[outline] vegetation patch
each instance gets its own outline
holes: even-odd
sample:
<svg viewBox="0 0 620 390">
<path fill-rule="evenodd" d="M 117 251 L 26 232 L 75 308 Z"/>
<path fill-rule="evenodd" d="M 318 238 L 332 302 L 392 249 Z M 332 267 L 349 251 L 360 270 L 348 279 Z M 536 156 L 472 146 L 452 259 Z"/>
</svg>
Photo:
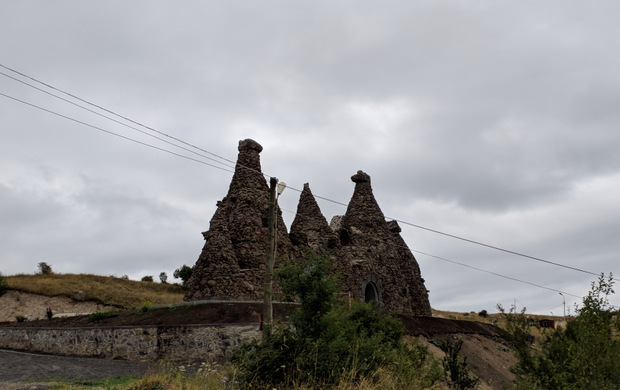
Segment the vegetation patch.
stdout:
<svg viewBox="0 0 620 390">
<path fill-rule="evenodd" d="M 31 275 L 23 274 L 5 277 L 7 282 L 7 288 L 24 292 L 49 296 L 64 296 L 80 300 L 90 300 L 122 308 L 131 308 L 140 303 L 148 300 L 154 304 L 166 304 L 179 302 L 183 300 L 183 290 L 181 286 L 172 284 L 152 283 L 145 283 L 112 276 L 103 276 L 88 274 L 69 274 L 43 273 Z"/>
<path fill-rule="evenodd" d="M 93 313 L 89 315 L 89 321 L 94 322 L 109 318 L 117 317 L 119 314 L 117 310 L 113 308 L 112 308 L 107 311 L 103 312 L 99 312 Z"/>
<path fill-rule="evenodd" d="M 308 252 L 303 262 L 282 267 L 276 272 L 282 292 L 288 296 L 297 298 L 302 305 L 291 315 L 291 324 L 274 326 L 264 340 L 245 344 L 233 357 L 232 362 L 238 370 L 237 377 L 242 386 L 261 388 L 288 388 L 301 385 L 311 388 L 331 387 L 346 382 L 380 382 L 389 378 L 390 384 L 383 383 L 381 388 L 429 388 L 436 384 L 444 374 L 439 362 L 433 359 L 425 347 L 418 344 L 410 346 L 404 344 L 401 339 L 405 332 L 403 325 L 395 318 L 382 314 L 374 305 L 362 303 L 349 306 L 337 301 L 338 279 L 334 276 L 328 259 Z"/>
<path fill-rule="evenodd" d="M 512 311 L 504 314 L 507 322 L 506 337 L 516 350 L 519 361 L 513 370 L 517 377 L 517 387 L 523 389 L 620 389 L 620 340 L 618 336 L 620 325 L 617 309 L 609 304 L 609 296 L 614 293 L 613 286 L 614 279 L 611 274 L 607 279 L 602 275 L 592 286 L 591 290 L 577 309 L 577 316 L 568 320 L 566 327 L 558 327 L 554 329 L 542 329 L 543 340 L 533 348 L 534 337 L 532 329 L 536 328 L 522 312 L 518 314 Z"/>
</svg>

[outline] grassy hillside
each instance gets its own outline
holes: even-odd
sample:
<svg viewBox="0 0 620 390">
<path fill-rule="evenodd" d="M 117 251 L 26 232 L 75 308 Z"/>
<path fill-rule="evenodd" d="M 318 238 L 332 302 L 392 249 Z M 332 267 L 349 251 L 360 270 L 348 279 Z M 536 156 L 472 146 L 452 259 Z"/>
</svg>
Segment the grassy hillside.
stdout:
<svg viewBox="0 0 620 390">
<path fill-rule="evenodd" d="M 181 287 L 177 285 L 148 282 L 140 282 L 109 276 L 103 276 L 88 274 L 41 274 L 29 275 L 23 274 L 12 276 L 6 276 L 8 288 L 24 292 L 48 296 L 64 296 L 80 300 L 92 300 L 107 305 L 111 305 L 124 308 L 130 308 L 148 301 L 153 304 L 163 304 L 179 302 L 183 300 L 183 292 Z M 82 290 L 84 294 L 78 294 Z"/>
</svg>

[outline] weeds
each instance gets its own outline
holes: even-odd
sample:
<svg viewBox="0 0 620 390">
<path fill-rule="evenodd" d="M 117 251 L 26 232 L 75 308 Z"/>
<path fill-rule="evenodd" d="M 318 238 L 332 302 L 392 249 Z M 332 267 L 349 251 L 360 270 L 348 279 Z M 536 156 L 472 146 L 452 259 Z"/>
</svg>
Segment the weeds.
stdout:
<svg viewBox="0 0 620 390">
<path fill-rule="evenodd" d="M 105 312 L 98 312 L 90 314 L 89 319 L 89 321 L 94 322 L 102 320 L 108 318 L 116 317 L 119 315 L 116 309 L 115 308 L 111 308 Z"/>
<path fill-rule="evenodd" d="M 92 300 L 108 305 L 125 308 L 132 308 L 136 302 L 150 301 L 154 304 L 168 304 L 183 301 L 183 291 L 181 287 L 172 284 L 150 283 L 145 283 L 109 276 L 102 276 L 87 274 L 45 274 L 27 275 L 23 274 L 6 277 L 8 288 L 29 293 L 51 296 L 61 296 L 74 297 L 77 292 L 81 291 Z"/>
<path fill-rule="evenodd" d="M 291 317 L 292 326 L 276 326 L 264 342 L 255 341 L 245 344 L 234 355 L 232 361 L 239 370 L 238 376 L 241 383 L 247 387 L 270 389 L 274 387 L 289 388 L 297 386 L 318 388 L 331 387 L 348 382 L 375 382 L 383 373 L 387 373 L 395 388 L 428 388 L 441 379 L 442 371 L 433 361 L 426 348 L 420 345 L 408 346 L 400 341 L 406 330 L 396 318 L 380 313 L 375 305 L 360 303 L 350 307 L 336 302 L 337 279 L 332 273 L 328 259 L 307 252 L 305 262 L 282 267 L 277 273 L 279 284 L 284 294 L 296 296 L 302 305 Z"/>
</svg>

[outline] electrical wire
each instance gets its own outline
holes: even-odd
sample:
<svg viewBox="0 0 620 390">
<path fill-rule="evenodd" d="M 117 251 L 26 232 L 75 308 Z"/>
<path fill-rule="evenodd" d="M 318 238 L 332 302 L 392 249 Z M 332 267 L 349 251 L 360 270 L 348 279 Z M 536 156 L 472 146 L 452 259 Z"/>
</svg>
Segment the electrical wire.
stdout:
<svg viewBox="0 0 620 390">
<path fill-rule="evenodd" d="M 54 90 L 62 93 L 70 97 L 144 128 L 171 139 L 233 164 L 236 162 L 219 155 L 143 124 L 96 104 L 90 102 L 77 96 L 4 65 L 0 63 L 0 67 L 10 71 Z M 395 218 L 386 217 L 402 224 L 448 237 L 502 252 L 521 257 L 591 275 L 598 276 L 601 274 L 533 256 L 466 238 L 409 222 Z M 62 117 L 111 134 L 140 144 L 207 165 L 230 172 L 231 171 L 211 164 L 169 151 L 169 150 L 161 148 L 132 139 L 74 119 L 4 94 L 0 94 L 9 98 Z M 141 132 L 142 131 L 122 123 L 50 93 L 10 76 L 0 71 L 0 74 L 22 83 L 94 113 Z M 347 207 L 348 205 L 342 202 L 336 201 L 326 197 L 314 195 L 315 198 L 339 205 Z M 258 171 L 252 168 L 237 163 L 238 167 L 249 169 L 253 171 Z M 302 192 L 302 190 L 292 187 L 287 187 L 293 191 Z M 171 143 L 170 144 L 188 151 L 189 150 L 175 144 Z M 263 175 L 270 178 L 274 177 L 260 172 Z M 199 154 L 200 156 L 208 158 L 208 157 Z M 154 137 L 160 140 L 164 141 L 158 137 Z"/>
<path fill-rule="evenodd" d="M 91 128 L 129 141 L 163 152 L 182 158 L 199 163 L 218 169 L 228 172 L 234 173 L 234 171 L 218 166 L 187 156 L 153 145 L 128 137 L 114 132 L 82 121 L 54 111 L 14 97 L 0 92 L 0 96 L 2 96 L 40 110 L 74 122 Z"/>
<path fill-rule="evenodd" d="M 0 64 L 1 67 L 14 73 L 31 80 L 55 91 L 57 91 L 70 97 L 108 113 L 123 119 L 129 122 L 159 134 L 196 149 L 233 164 L 234 166 L 235 162 L 231 160 L 216 154 L 180 139 L 157 130 L 120 114 L 84 99 L 44 82 L 9 67 L 3 64 Z"/>
</svg>

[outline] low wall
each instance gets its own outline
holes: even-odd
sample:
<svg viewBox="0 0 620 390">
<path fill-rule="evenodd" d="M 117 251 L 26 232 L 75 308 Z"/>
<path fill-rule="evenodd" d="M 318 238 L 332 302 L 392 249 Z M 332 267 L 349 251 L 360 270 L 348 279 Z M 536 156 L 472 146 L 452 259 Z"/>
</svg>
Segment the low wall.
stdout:
<svg viewBox="0 0 620 390">
<path fill-rule="evenodd" d="M 0 348 L 63 355 L 108 358 L 121 358 L 129 360 L 154 360 L 187 361 L 191 360 L 220 361 L 230 358 L 234 350 L 244 342 L 260 336 L 259 326 L 255 325 L 203 325 L 85 328 L 36 328 L 0 327 Z"/>
</svg>

